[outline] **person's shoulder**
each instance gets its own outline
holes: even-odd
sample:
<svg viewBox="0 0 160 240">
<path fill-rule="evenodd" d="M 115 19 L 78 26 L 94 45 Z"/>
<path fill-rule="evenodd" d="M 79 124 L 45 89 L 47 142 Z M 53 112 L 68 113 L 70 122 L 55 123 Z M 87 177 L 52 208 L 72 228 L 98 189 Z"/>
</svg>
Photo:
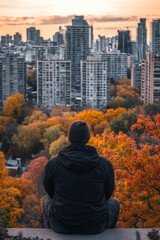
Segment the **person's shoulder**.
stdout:
<svg viewBox="0 0 160 240">
<path fill-rule="evenodd" d="M 100 160 L 101 166 L 102 164 L 105 168 L 105 166 L 108 167 L 112 167 L 112 165 L 110 161 L 106 158 L 102 156 L 100 156 Z"/>
<path fill-rule="evenodd" d="M 56 157 L 50 159 L 47 164 L 46 167 L 48 168 L 52 167 L 57 164 L 58 160 L 58 159 L 57 155 Z"/>
</svg>

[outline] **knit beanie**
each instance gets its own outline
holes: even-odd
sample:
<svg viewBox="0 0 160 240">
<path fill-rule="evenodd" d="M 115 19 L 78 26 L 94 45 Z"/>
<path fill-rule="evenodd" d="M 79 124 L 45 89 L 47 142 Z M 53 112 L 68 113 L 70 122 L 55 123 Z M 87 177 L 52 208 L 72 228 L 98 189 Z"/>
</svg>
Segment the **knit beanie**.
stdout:
<svg viewBox="0 0 160 240">
<path fill-rule="evenodd" d="M 88 126 L 86 122 L 81 120 L 77 120 L 73 122 L 70 126 L 68 132 L 68 138 L 71 143 L 81 143 L 85 144 L 89 141 L 90 137 L 90 134 Z"/>
</svg>

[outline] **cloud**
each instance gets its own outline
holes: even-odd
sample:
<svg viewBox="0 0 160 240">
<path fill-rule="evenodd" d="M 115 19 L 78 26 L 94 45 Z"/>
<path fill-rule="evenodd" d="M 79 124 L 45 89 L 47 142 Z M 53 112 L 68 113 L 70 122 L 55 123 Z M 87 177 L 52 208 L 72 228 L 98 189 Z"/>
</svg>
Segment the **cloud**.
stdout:
<svg viewBox="0 0 160 240">
<path fill-rule="evenodd" d="M 22 25 L 40 25 L 63 24 L 68 25 L 66 24 L 71 24 L 71 19 L 73 19 L 75 15 L 74 13 L 74 15 L 60 16 L 57 15 L 53 16 L 48 16 L 30 17 L 25 16 L 21 17 L 2 16 L 0 16 L 0 25 L 11 25 L 15 26 Z M 105 16 L 97 16 L 87 15 L 89 16 L 85 16 L 85 18 L 90 24 L 94 23 L 98 23 L 117 22 L 135 22 L 139 20 L 139 17 L 135 16 L 126 17 L 116 16 L 107 15 Z"/>
<path fill-rule="evenodd" d="M 138 21 L 139 19 L 139 17 L 135 16 L 124 17 L 118 16 L 106 15 L 108 16 L 100 16 L 98 17 L 90 16 L 86 18 L 91 22 L 119 22 L 134 21 Z"/>
<path fill-rule="evenodd" d="M 110 27 L 94 27 L 94 29 L 99 30 L 115 30 L 119 29 L 119 30 L 123 28 L 121 27 L 119 27 L 118 25 L 113 27 L 112 26 Z M 128 30 L 133 29 L 137 28 L 135 27 L 137 26 L 128 26 Z M 124 28 L 127 28 L 127 26 L 124 26 L 123 29 L 124 31 Z"/>
<path fill-rule="evenodd" d="M 0 16 L 0 24 L 7 25 L 14 25 L 12 26 L 19 25 L 42 25 L 59 24 L 65 24 L 69 23 L 74 16 L 75 15 L 71 15 L 67 16 L 53 16 L 31 17 L 26 17 L 28 16 L 20 17 L 16 17 L 4 16 Z"/>
</svg>

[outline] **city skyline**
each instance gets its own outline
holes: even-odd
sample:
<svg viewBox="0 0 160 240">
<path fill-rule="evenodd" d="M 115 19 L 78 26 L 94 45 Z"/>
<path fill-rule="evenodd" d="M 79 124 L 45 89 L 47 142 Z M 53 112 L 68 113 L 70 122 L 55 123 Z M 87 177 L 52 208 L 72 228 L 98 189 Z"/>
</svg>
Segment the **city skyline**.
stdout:
<svg viewBox="0 0 160 240">
<path fill-rule="evenodd" d="M 160 16 L 159 14 L 160 4 L 159 0 L 147 0 L 149 1 L 142 0 L 140 1 L 136 0 L 132 1 L 120 0 L 114 0 L 110 2 L 106 2 L 105 0 L 95 0 L 94 2 L 83 0 L 78 0 L 74 2 L 70 0 L 63 0 L 63 3 L 49 0 L 42 0 L 40 1 L 36 0 L 33 2 L 30 0 L 13 0 L 12 2 L 8 0 L 1 0 L 0 7 L 0 35 L 11 34 L 12 36 L 15 32 L 19 32 L 23 35 L 23 40 L 26 40 L 26 28 L 33 26 L 41 30 L 41 35 L 45 38 L 52 38 L 53 34 L 58 30 L 58 25 L 63 27 L 71 24 L 71 19 L 76 15 L 84 15 L 89 24 L 93 24 L 94 30 L 94 37 L 96 38 L 98 34 L 103 35 L 109 36 L 116 35 L 118 29 L 126 29 L 128 26 L 131 31 L 133 39 L 136 35 L 137 22 L 138 23 L 140 18 L 143 17 L 147 18 L 147 24 L 154 19 L 159 18 Z"/>
</svg>

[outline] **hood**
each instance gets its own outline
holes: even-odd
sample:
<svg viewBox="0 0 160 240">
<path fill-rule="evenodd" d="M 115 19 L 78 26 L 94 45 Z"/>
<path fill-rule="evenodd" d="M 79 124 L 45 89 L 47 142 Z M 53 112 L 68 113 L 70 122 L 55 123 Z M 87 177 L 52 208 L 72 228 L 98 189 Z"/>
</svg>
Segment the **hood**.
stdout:
<svg viewBox="0 0 160 240">
<path fill-rule="evenodd" d="M 86 172 L 90 170 L 96 166 L 100 160 L 100 158 L 95 148 L 90 146 L 85 146 L 87 145 L 83 144 L 75 143 L 77 144 L 72 144 L 60 151 L 58 157 L 61 163 L 64 167 L 73 171 L 80 172 Z"/>
</svg>

